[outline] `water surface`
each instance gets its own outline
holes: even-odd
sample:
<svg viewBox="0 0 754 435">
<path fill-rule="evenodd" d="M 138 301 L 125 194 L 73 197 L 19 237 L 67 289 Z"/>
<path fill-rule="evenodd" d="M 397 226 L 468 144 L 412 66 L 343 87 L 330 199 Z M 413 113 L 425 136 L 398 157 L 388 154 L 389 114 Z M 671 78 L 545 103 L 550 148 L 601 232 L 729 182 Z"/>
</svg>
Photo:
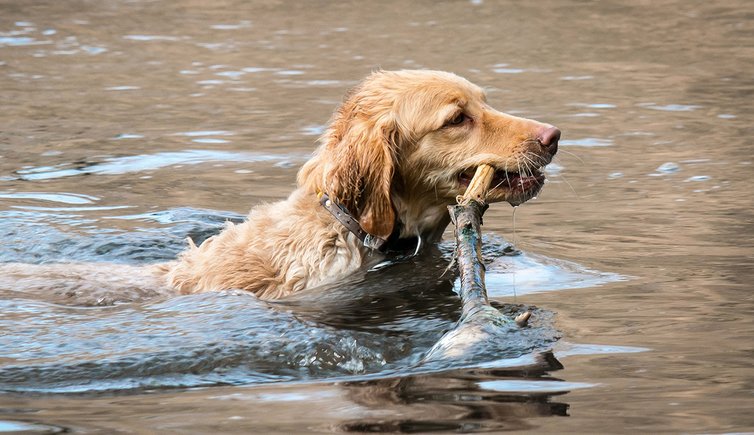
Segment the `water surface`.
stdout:
<svg viewBox="0 0 754 435">
<path fill-rule="evenodd" d="M 473 431 L 734 433 L 754 430 L 752 348 L 754 341 L 754 212 L 750 182 L 753 173 L 754 9 L 749 1 L 633 3 L 550 0 L 528 4 L 507 1 L 395 2 L 162 2 L 109 0 L 100 2 L 0 2 L 0 261 L 40 265 L 65 262 L 106 263 L 127 277 L 130 269 L 176 257 L 187 236 L 199 241 L 218 231 L 226 220 L 240 220 L 252 205 L 285 197 L 344 91 L 375 68 L 430 68 L 454 71 L 485 87 L 494 108 L 558 125 L 564 137 L 541 197 L 516 209 L 514 234 L 511 208 L 498 203 L 485 216 L 489 292 L 496 305 L 511 312 L 535 306 L 533 326 L 511 337 L 507 353 L 478 356 L 472 364 L 420 366 L 421 355 L 455 322 L 460 309 L 451 277 L 442 275 L 453 243 L 446 241 L 431 255 L 358 277 L 324 294 L 273 305 L 234 292 L 176 297 L 125 288 L 123 292 L 85 292 L 60 284 L 53 293 L 40 292 L 36 282 L 0 276 L 0 431 L 148 432 Z M 503 248 L 513 241 L 522 255 L 508 256 Z M 45 285 L 57 277 L 38 275 Z"/>
</svg>

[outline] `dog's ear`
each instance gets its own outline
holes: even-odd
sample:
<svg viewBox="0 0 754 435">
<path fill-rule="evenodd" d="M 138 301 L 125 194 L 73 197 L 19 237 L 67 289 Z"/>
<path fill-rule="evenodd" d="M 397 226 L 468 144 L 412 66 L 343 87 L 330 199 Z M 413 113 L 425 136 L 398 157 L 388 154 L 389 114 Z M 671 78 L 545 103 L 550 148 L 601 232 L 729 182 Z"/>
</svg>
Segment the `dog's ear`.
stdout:
<svg viewBox="0 0 754 435">
<path fill-rule="evenodd" d="M 393 178 L 397 148 L 397 129 L 390 104 L 358 88 L 349 94 L 344 102 L 335 114 L 327 131 L 323 137 L 323 148 L 317 158 L 321 159 L 319 163 L 325 165 L 324 174 L 324 191 L 343 205 L 358 218 L 363 229 L 373 235 L 386 239 L 392 233 L 395 222 L 395 212 L 391 197 L 391 186 Z"/>
</svg>

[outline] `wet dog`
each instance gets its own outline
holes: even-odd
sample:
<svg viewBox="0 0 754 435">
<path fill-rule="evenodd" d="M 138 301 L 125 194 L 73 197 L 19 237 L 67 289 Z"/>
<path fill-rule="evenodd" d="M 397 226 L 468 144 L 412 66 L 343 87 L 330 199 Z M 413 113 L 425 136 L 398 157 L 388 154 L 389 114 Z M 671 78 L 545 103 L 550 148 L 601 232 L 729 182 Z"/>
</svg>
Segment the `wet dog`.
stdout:
<svg viewBox="0 0 754 435">
<path fill-rule="evenodd" d="M 550 125 L 501 113 L 489 106 L 481 88 L 454 74 L 429 70 L 375 71 L 348 93 L 331 120 L 314 155 L 299 171 L 297 189 L 284 201 L 255 207 L 243 223 L 229 225 L 219 234 L 206 240 L 198 247 L 193 242 L 175 261 L 155 266 L 153 270 L 159 280 L 182 294 L 227 289 L 246 290 L 266 299 L 280 298 L 309 288 L 335 282 L 392 252 L 418 251 L 422 245 L 438 241 L 449 222 L 447 207 L 465 190 L 477 166 L 488 163 L 496 169 L 493 187 L 487 198 L 488 202 L 503 201 L 518 205 L 535 196 L 544 184 L 543 167 L 549 163 L 557 151 L 560 130 Z"/>
</svg>

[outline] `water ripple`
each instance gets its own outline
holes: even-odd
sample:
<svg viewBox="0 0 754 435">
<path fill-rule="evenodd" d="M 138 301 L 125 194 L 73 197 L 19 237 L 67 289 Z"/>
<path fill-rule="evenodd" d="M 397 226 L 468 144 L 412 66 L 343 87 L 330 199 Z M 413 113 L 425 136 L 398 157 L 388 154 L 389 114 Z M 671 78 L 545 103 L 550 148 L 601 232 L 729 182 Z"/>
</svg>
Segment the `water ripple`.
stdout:
<svg viewBox="0 0 754 435">
<path fill-rule="evenodd" d="M 548 393 L 562 392 L 566 392 L 577 389 L 590 388 L 599 384 L 572 382 L 545 380 L 537 380 L 533 381 L 521 380 L 495 380 L 493 381 L 483 381 L 478 383 L 479 387 L 484 390 L 499 392 L 516 392 L 537 393 L 550 392 Z"/>
<path fill-rule="evenodd" d="M 698 105 L 690 105 L 672 104 L 659 106 L 654 103 L 643 103 L 638 106 L 653 110 L 663 111 L 678 112 L 689 112 L 694 111 L 702 107 Z"/>
<path fill-rule="evenodd" d="M 572 140 L 561 140 L 560 144 L 564 146 L 571 146 L 594 147 L 600 147 L 609 146 L 613 145 L 613 141 L 609 139 L 594 138 L 587 138 Z"/>
<path fill-rule="evenodd" d="M 217 30 L 235 30 L 252 27 L 250 21 L 243 20 L 236 24 L 219 24 L 211 25 L 210 28 Z"/>
<path fill-rule="evenodd" d="M 204 150 L 183 150 L 185 151 L 165 152 L 113 158 L 109 158 L 102 162 L 88 162 L 75 168 L 69 163 L 53 166 L 27 168 L 16 171 L 21 179 L 30 181 L 54 179 L 85 174 L 106 175 L 117 175 L 129 173 L 156 170 L 177 165 L 195 165 L 210 162 L 237 162 L 249 163 L 289 161 L 290 160 L 303 161 L 308 156 L 300 155 L 284 155 Z"/>
<path fill-rule="evenodd" d="M 90 195 L 67 193 L 46 193 L 24 192 L 16 192 L 12 193 L 4 192 L 0 192 L 0 199 L 27 199 L 62 203 L 75 205 L 90 204 L 100 199 Z"/>
<path fill-rule="evenodd" d="M 39 41 L 34 38 L 30 37 L 20 37 L 0 36 L 0 47 L 7 46 L 20 46 L 41 45 L 52 44 L 52 41 Z"/>
<path fill-rule="evenodd" d="M 213 136 L 226 136 L 233 135 L 233 133 L 229 131 L 219 130 L 214 130 L 212 131 L 208 130 L 206 131 L 190 131 L 175 133 L 174 135 L 190 137 Z"/>
<path fill-rule="evenodd" d="M 124 39 L 136 41 L 176 41 L 180 38 L 170 36 L 154 35 L 126 35 L 122 37 Z"/>
</svg>

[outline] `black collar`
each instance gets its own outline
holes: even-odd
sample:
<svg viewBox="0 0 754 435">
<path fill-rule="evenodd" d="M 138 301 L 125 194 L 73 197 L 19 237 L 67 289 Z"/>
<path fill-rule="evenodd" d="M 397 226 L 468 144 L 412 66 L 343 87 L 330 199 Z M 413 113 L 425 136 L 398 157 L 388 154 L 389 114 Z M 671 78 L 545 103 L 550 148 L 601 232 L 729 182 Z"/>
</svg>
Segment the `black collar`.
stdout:
<svg viewBox="0 0 754 435">
<path fill-rule="evenodd" d="M 387 240 L 381 238 L 373 235 L 367 232 L 362 228 L 357 219 L 354 218 L 344 206 L 329 198 L 327 194 L 322 193 L 320 196 L 320 204 L 334 216 L 341 224 L 358 238 L 362 242 L 365 247 L 376 250 L 383 253 L 387 244 Z"/>
</svg>

